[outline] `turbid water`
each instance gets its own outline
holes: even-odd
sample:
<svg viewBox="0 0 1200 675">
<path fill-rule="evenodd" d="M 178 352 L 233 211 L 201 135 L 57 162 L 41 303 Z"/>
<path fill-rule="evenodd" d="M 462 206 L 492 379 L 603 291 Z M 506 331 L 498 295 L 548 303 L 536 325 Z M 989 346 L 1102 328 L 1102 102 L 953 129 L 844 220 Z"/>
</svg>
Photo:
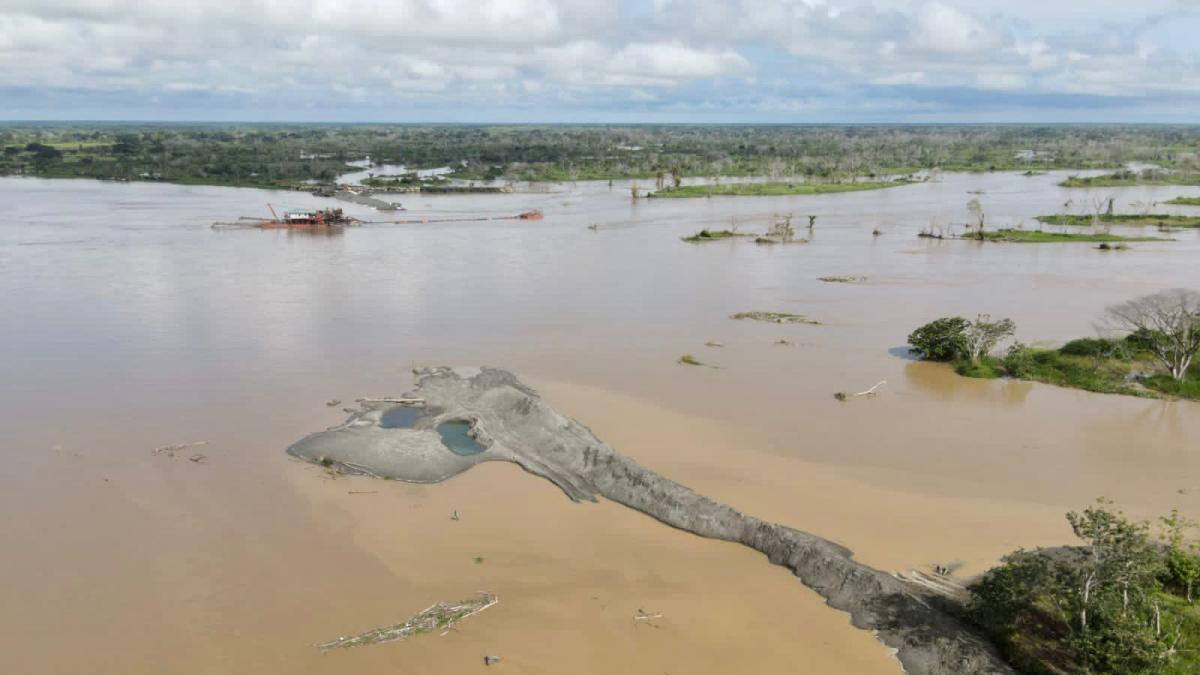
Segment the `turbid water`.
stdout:
<svg viewBox="0 0 1200 675">
<path fill-rule="evenodd" d="M 361 227 L 323 238 L 279 231 L 213 231 L 210 222 L 265 212 L 265 203 L 302 207 L 326 203 L 303 194 L 215 188 L 2 179 L 0 196 L 12 211 L 0 228 L 0 417 L 5 433 L 0 491 L 6 574 L 0 584 L 0 671 L 34 673 L 461 672 L 492 652 L 516 672 L 898 672 L 885 650 L 779 568 L 740 547 L 691 537 L 609 503 L 574 505 L 553 487 L 510 466 L 484 465 L 436 487 L 333 478 L 281 455 L 290 441 L 345 417 L 329 400 L 395 394 L 408 388 L 413 364 L 493 364 L 515 371 L 613 447 L 660 473 L 741 510 L 838 541 L 875 568 L 904 569 L 960 561 L 969 575 L 1017 546 L 1059 543 L 1070 537 L 1061 514 L 1104 494 L 1139 516 L 1177 508 L 1200 517 L 1200 405 L 1089 394 L 1028 383 L 961 379 L 938 365 L 905 360 L 898 349 L 911 327 L 944 314 L 1010 316 L 1026 342 L 1090 335 L 1104 305 L 1170 286 L 1196 287 L 1200 231 L 1108 254 L 1084 245 L 1004 245 L 916 239 L 921 227 L 966 219 L 966 199 L 977 196 L 997 227 L 1113 194 L 1119 211 L 1197 191 L 1194 187 L 1069 191 L 1053 185 L 1061 176 L 948 175 L 941 182 L 854 194 L 629 202 L 627 186 L 588 183 L 508 195 L 411 197 L 408 215 L 508 214 L 542 207 L 546 220 Z M 502 603 L 448 635 L 322 655 L 312 644 L 403 620 L 424 607 L 483 589 L 498 593 Z M 809 244 L 764 248 L 742 240 L 688 246 L 678 238 L 706 226 L 762 228 L 776 211 L 819 216 Z M 797 312 L 823 326 L 731 322 L 730 313 L 755 309 Z M 863 390 L 886 378 L 879 397 L 838 403 L 831 393 Z M 658 629 L 631 620 L 638 609 L 665 614 Z M 171 458 L 155 446 L 208 440 Z M 862 284 L 821 283 L 829 275 L 866 275 Z M 718 368 L 676 365 L 687 352 Z"/>
</svg>

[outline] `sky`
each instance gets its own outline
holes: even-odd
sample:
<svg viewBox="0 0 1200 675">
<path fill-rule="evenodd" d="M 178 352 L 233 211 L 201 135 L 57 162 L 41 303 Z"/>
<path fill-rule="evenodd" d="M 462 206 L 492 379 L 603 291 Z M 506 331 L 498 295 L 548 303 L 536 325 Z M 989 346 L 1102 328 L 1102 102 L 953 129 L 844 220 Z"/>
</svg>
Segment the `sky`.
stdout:
<svg viewBox="0 0 1200 675">
<path fill-rule="evenodd" d="M 543 122 L 678 123 L 1200 122 L 1200 0 L 611 0 L 0 0 L 0 120 L 93 120 L 532 123 Z"/>
</svg>

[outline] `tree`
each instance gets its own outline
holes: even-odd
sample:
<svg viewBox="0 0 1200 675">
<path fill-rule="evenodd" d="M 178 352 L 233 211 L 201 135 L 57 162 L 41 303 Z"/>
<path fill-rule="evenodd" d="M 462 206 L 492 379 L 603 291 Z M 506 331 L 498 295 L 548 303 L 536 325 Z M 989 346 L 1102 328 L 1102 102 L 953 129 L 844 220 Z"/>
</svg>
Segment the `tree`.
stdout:
<svg viewBox="0 0 1200 675">
<path fill-rule="evenodd" d="M 1200 351 L 1200 293 L 1186 289 L 1172 289 L 1140 297 L 1108 308 L 1105 313 L 1111 323 L 1138 336 L 1138 342 L 1155 356 L 1176 380 L 1182 380 L 1186 375 L 1196 354 Z"/>
<path fill-rule="evenodd" d="M 934 361 L 953 361 L 959 359 L 966 351 L 965 331 L 971 323 L 962 317 L 943 317 L 923 325 L 911 333 L 907 339 L 913 353 L 922 359 Z"/>
<path fill-rule="evenodd" d="M 976 235 L 981 241 L 984 237 L 986 215 L 982 206 L 978 199 L 973 198 L 968 201 L 967 206 L 968 210 L 975 221 L 974 225 L 976 230 Z"/>
<path fill-rule="evenodd" d="M 977 363 L 982 357 L 990 352 L 1001 340 L 1014 334 L 1015 330 L 1015 323 L 1010 319 L 1005 318 L 994 322 L 990 320 L 990 315 L 981 315 L 977 316 L 977 320 L 968 324 L 964 332 L 964 337 L 967 355 L 973 363 Z"/>
<path fill-rule="evenodd" d="M 1130 674 L 1158 672 L 1178 655 L 1180 640 L 1188 641 L 1177 613 L 1173 616 L 1159 580 L 1164 573 L 1164 550 L 1149 535 L 1149 524 L 1130 520 L 1102 499 L 1093 507 L 1066 515 L 1073 531 L 1083 545 L 1035 551 L 1019 551 L 1006 557 L 1002 565 L 990 571 L 969 587 L 968 615 L 999 643 L 1015 666 L 1030 672 L 1062 672 Z"/>
</svg>

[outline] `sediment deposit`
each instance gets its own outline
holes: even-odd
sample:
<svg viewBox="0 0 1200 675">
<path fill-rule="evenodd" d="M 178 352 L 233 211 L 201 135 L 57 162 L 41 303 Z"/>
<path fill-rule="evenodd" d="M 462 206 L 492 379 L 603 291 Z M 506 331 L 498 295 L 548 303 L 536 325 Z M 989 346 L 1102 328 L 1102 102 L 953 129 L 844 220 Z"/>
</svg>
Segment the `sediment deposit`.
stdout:
<svg viewBox="0 0 1200 675">
<path fill-rule="evenodd" d="M 537 394 L 506 370 L 439 367 L 417 371 L 417 388 L 404 398 L 420 399 L 420 410 L 408 428 L 388 428 L 381 424 L 383 413 L 397 404 L 384 401 L 368 401 L 343 424 L 306 437 L 289 448 L 292 455 L 324 465 L 386 479 L 425 482 L 442 481 L 484 461 L 509 461 L 553 482 L 573 501 L 593 501 L 600 495 L 651 516 L 664 523 L 701 536 L 739 543 L 766 554 L 771 562 L 789 568 L 832 607 L 848 612 L 855 627 L 874 631 L 883 643 L 897 650 L 897 657 L 909 673 L 936 675 L 955 673 L 1012 673 L 988 644 L 955 618 L 949 600 L 932 591 L 857 562 L 848 549 L 805 532 L 745 515 L 661 476 L 605 445 L 585 426 L 552 410 Z M 470 435 L 485 450 L 475 455 L 458 455 L 443 446 L 436 425 L 457 420 L 471 423 Z"/>
</svg>

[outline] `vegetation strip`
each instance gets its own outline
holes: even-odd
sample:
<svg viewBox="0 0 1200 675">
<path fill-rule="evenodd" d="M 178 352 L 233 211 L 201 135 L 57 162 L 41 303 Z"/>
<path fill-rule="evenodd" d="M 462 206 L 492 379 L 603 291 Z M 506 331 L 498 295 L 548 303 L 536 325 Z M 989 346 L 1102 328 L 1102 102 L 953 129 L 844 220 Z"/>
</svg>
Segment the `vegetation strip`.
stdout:
<svg viewBox="0 0 1200 675">
<path fill-rule="evenodd" d="M 1038 230 L 1030 230 L 1006 228 L 1005 229 L 975 232 L 957 237 L 961 239 L 974 239 L 983 241 L 1019 243 L 1059 243 L 1082 242 L 1125 242 L 1170 241 L 1166 238 L 1143 236 L 1126 236 L 1107 233 L 1082 233 L 1050 232 Z"/>
<path fill-rule="evenodd" d="M 801 315 L 784 312 L 762 311 L 749 311 L 732 314 L 730 318 L 736 320 L 750 320 L 781 324 L 798 324 L 821 325 L 819 321 L 812 320 Z"/>
<path fill-rule="evenodd" d="M 1060 214 L 1039 216 L 1037 220 L 1044 223 L 1054 225 L 1085 226 L 1091 226 L 1099 224 L 1106 225 L 1151 226 L 1182 228 L 1200 228 L 1200 216 L 1190 216 L 1166 214 L 1090 214 L 1073 215 Z"/>
<path fill-rule="evenodd" d="M 822 194 L 874 190 L 911 184 L 910 180 L 899 180 L 888 182 L 809 183 L 805 182 L 791 183 L 777 182 L 755 183 L 736 183 L 693 185 L 667 188 L 648 194 L 652 198 L 692 198 L 716 196 L 784 196 Z"/>
<path fill-rule="evenodd" d="M 745 233 L 741 233 L 734 230 L 713 230 L 703 229 L 692 235 L 680 238 L 684 241 L 691 243 L 700 243 L 740 237 L 751 237 L 756 235 Z"/>
<path fill-rule="evenodd" d="M 1104 175 L 1088 177 L 1072 176 L 1059 184 L 1063 187 L 1082 188 L 1097 188 L 1143 186 L 1191 186 L 1200 185 L 1200 174 L 1173 172 L 1160 169 L 1146 169 L 1141 171 L 1123 170 Z"/>
<path fill-rule="evenodd" d="M 502 182 L 635 179 L 660 192 L 687 177 L 796 176 L 815 184 L 847 184 L 856 179 L 911 175 L 921 171 L 1015 171 L 1035 174 L 1049 169 L 1112 170 L 1125 163 L 1140 161 L 1181 169 L 1188 167 L 1187 153 L 1178 152 L 1180 129 L 1167 127 L 986 127 L 966 125 L 891 126 L 701 125 L 600 126 L 576 125 L 457 126 L 369 125 L 60 123 L 0 126 L 0 174 L 63 178 L 70 177 L 277 188 L 299 188 L 331 184 L 340 174 L 363 170 L 361 159 L 413 169 L 451 167 L 453 178 Z M 1101 184 L 1090 178 L 1083 185 Z M 1113 184 L 1135 184 L 1126 179 Z"/>
</svg>

